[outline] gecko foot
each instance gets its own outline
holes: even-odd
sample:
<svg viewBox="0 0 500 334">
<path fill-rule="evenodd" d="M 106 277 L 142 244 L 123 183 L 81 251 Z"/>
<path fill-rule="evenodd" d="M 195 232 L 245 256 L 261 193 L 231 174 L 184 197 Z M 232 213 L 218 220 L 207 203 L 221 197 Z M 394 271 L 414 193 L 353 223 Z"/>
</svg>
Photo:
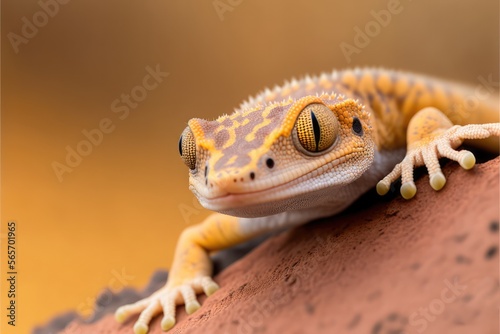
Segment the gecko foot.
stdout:
<svg viewBox="0 0 500 334">
<path fill-rule="evenodd" d="M 146 334 L 149 329 L 149 323 L 153 317 L 163 312 L 163 318 L 161 322 L 161 326 L 162 330 L 167 331 L 175 325 L 175 313 L 176 305 L 180 305 L 184 304 L 187 313 L 191 314 L 200 308 L 200 305 L 196 298 L 196 294 L 204 292 L 208 297 L 220 288 L 209 276 L 206 276 L 193 279 L 186 283 L 175 287 L 166 286 L 160 289 L 150 296 L 131 304 L 125 305 L 117 309 L 115 313 L 115 317 L 118 322 L 122 323 L 131 315 L 141 313 L 133 328 L 135 334 Z"/>
<path fill-rule="evenodd" d="M 417 190 L 413 178 L 413 168 L 420 166 L 425 165 L 429 173 L 431 187 L 437 191 L 443 188 L 447 180 L 441 170 L 438 159 L 444 157 L 457 162 L 465 169 L 468 170 L 474 167 L 476 160 L 474 156 L 470 151 L 464 150 L 459 151 L 455 150 L 466 139 L 483 139 L 492 136 L 500 136 L 500 123 L 490 123 L 488 124 L 474 124 L 462 126 L 456 125 L 438 133 L 434 133 L 426 138 L 415 142 L 409 147 L 406 155 L 402 162 L 396 165 L 392 171 L 383 179 L 379 181 L 376 187 L 378 194 L 384 195 L 390 190 L 390 184 L 396 180 L 401 176 L 402 184 L 400 191 L 403 198 L 410 199 L 415 196 Z"/>
</svg>

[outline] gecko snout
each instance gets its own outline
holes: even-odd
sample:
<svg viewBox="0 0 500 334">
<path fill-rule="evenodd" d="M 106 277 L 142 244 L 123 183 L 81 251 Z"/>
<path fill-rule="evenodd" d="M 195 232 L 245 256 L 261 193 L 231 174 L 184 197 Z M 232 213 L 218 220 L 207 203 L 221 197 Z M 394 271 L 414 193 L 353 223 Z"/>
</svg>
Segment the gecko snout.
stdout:
<svg viewBox="0 0 500 334">
<path fill-rule="evenodd" d="M 218 188 L 219 190 L 231 193 L 236 193 L 244 191 L 248 186 L 249 183 L 255 180 L 257 174 L 254 170 L 250 171 L 242 172 L 241 170 L 233 169 L 228 169 L 219 172 L 213 175 L 206 175 L 206 186 L 211 189 Z"/>
</svg>

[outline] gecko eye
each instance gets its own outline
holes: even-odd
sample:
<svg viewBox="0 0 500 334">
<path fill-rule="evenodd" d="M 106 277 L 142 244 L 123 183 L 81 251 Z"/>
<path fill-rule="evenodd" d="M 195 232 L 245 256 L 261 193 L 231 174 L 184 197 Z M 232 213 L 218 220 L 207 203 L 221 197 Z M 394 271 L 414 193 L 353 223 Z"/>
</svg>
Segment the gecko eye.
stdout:
<svg viewBox="0 0 500 334">
<path fill-rule="evenodd" d="M 333 112 L 326 106 L 322 104 L 314 103 L 316 104 L 311 104 L 304 108 L 297 118 L 295 126 L 293 130 L 293 139 L 296 147 L 306 154 L 317 153 L 324 151 L 331 147 L 334 143 L 337 137 L 339 130 L 339 124 Z"/>
<path fill-rule="evenodd" d="M 196 166 L 196 147 L 194 135 L 189 127 L 186 127 L 181 136 L 179 140 L 179 152 L 183 161 L 189 168 L 189 169 L 194 170 Z"/>
</svg>

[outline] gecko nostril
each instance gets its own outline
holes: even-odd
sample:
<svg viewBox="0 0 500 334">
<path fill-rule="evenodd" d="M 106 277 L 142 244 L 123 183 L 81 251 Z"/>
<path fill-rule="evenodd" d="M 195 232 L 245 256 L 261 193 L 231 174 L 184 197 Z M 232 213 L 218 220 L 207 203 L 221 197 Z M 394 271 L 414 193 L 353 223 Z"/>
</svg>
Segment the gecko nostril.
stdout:
<svg viewBox="0 0 500 334">
<path fill-rule="evenodd" d="M 272 169 L 274 166 L 274 160 L 270 158 L 269 157 L 266 161 L 266 164 L 268 168 Z"/>
<path fill-rule="evenodd" d="M 254 180 L 255 178 L 255 173 L 253 172 L 251 172 L 250 175 L 251 180 Z"/>
</svg>

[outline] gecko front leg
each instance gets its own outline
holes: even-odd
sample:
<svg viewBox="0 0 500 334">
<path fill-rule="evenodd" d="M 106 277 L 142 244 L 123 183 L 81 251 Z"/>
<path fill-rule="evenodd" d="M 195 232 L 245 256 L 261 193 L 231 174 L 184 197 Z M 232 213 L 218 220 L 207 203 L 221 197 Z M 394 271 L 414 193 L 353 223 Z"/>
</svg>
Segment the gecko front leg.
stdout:
<svg viewBox="0 0 500 334">
<path fill-rule="evenodd" d="M 437 191 L 443 188 L 446 182 L 445 177 L 441 170 L 438 159 L 444 157 L 457 162 L 465 169 L 470 169 L 474 167 L 476 159 L 470 151 L 465 150 L 457 151 L 456 149 L 467 139 L 484 139 L 493 136 L 500 136 L 500 123 L 458 125 L 454 125 L 442 112 L 435 108 L 431 107 L 420 110 L 410 121 L 407 132 L 407 152 L 405 158 L 383 179 L 376 185 L 377 192 L 381 195 L 387 194 L 390 184 L 401 176 L 402 184 L 400 191 L 403 198 L 410 199 L 415 196 L 417 190 L 413 180 L 413 168 L 425 165 L 429 173 L 431 187 Z"/>
<path fill-rule="evenodd" d="M 131 315 L 141 313 L 134 327 L 134 333 L 139 334 L 147 333 L 151 319 L 160 313 L 164 314 L 161 323 L 162 329 L 166 331 L 175 325 L 175 306 L 184 304 L 187 313 L 191 314 L 200 307 L 195 295 L 203 292 L 207 295 L 214 293 L 219 287 L 212 279 L 212 265 L 209 255 L 210 251 L 219 250 L 242 242 L 258 235 L 260 231 L 256 230 L 254 234 L 246 233 L 240 227 L 238 218 L 221 214 L 213 214 L 200 224 L 187 228 L 182 234 L 178 242 L 173 263 L 169 275 L 167 284 L 150 296 L 135 303 L 123 306 L 116 310 L 115 316 L 118 322 L 122 322 Z"/>
<path fill-rule="evenodd" d="M 239 218 L 217 213 L 210 216 L 200 224 L 187 228 L 182 234 L 177 245 L 173 262 L 166 285 L 148 297 L 131 304 L 122 306 L 116 310 L 115 317 L 118 322 L 123 322 L 131 315 L 141 313 L 134 326 L 134 333 L 139 334 L 144 334 L 148 332 L 150 323 L 153 317 L 163 312 L 163 318 L 161 322 L 162 330 L 167 331 L 175 325 L 175 310 L 177 305 L 185 305 L 186 312 L 190 314 L 199 309 L 200 305 L 196 298 L 197 294 L 204 293 L 208 296 L 214 293 L 220 287 L 212 280 L 212 263 L 209 256 L 209 252 L 223 249 L 243 242 L 265 233 L 285 227 L 289 227 L 307 221 L 307 215 L 301 214 L 291 215 L 287 213 L 257 218 Z"/>
</svg>

